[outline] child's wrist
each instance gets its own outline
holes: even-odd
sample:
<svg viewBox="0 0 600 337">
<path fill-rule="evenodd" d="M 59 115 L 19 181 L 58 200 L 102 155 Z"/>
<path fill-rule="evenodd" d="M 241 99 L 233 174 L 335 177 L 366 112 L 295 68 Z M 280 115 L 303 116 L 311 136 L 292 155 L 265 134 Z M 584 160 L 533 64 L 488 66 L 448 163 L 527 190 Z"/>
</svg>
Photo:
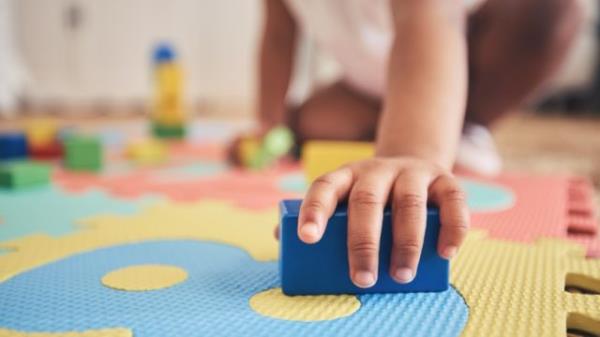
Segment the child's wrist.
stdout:
<svg viewBox="0 0 600 337">
<path fill-rule="evenodd" d="M 382 148 L 378 146 L 376 152 L 376 157 L 385 157 L 389 158 L 391 157 L 412 158 L 420 160 L 436 166 L 448 171 L 451 170 L 453 163 L 447 159 L 444 155 L 437 151 L 430 151 L 422 149 L 404 149 L 392 148 L 390 149 Z"/>
</svg>

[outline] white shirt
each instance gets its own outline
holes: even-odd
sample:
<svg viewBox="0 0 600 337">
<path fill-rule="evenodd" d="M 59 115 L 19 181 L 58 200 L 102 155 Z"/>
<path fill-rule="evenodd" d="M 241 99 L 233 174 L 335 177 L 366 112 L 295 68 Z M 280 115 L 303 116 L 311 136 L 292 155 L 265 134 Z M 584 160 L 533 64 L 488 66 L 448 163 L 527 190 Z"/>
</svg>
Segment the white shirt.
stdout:
<svg viewBox="0 0 600 337">
<path fill-rule="evenodd" d="M 388 57 L 390 53 L 394 31 L 391 9 L 390 0 L 285 0 L 292 15 L 307 35 L 314 40 L 321 49 L 335 58 L 342 68 L 343 77 L 346 82 L 357 89 L 373 96 L 380 97 L 385 90 L 387 78 L 386 74 Z M 464 0 L 471 11 L 486 0 Z"/>
</svg>

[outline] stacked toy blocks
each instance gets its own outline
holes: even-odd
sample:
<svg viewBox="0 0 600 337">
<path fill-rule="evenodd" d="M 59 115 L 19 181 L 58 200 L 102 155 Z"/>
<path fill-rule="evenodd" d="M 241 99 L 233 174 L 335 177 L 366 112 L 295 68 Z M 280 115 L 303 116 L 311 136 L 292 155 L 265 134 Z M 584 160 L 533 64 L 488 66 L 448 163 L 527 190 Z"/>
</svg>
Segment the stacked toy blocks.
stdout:
<svg viewBox="0 0 600 337">
<path fill-rule="evenodd" d="M 6 164 L 0 166 L 0 188 L 17 189 L 49 184 L 50 178 L 51 166 L 41 163 L 22 161 L 24 162 L 14 162 Z"/>
<path fill-rule="evenodd" d="M 25 131 L 27 138 L 30 155 L 35 158 L 40 159 L 48 159 L 59 158 L 62 154 L 62 145 L 59 141 L 58 136 L 58 128 L 55 122 L 49 119 L 36 119 L 29 121 L 26 125 Z"/>
<path fill-rule="evenodd" d="M 12 160 L 25 158 L 28 154 L 27 139 L 23 133 L 13 132 L 9 132 L 5 133 L 0 133 L 0 161 Z"/>
<path fill-rule="evenodd" d="M 181 139 L 186 135 L 185 116 L 183 104 L 183 76 L 182 71 L 177 61 L 176 54 L 173 47 L 165 43 L 160 45 L 155 49 L 153 57 L 155 73 L 155 98 L 154 109 L 152 119 L 152 131 L 154 135 L 159 138 L 172 139 Z"/>
<path fill-rule="evenodd" d="M 281 216 L 280 241 L 280 274 L 283 293 L 290 295 L 304 295 L 358 293 L 421 292 L 439 292 L 447 290 L 449 286 L 449 262 L 438 255 L 437 246 L 440 225 L 438 209 L 428 208 L 427 225 L 422 252 L 415 279 L 409 284 L 400 284 L 394 281 L 389 274 L 389 267 L 392 242 L 391 209 L 387 208 L 384 215 L 380 248 L 378 281 L 373 287 L 366 289 L 355 286 L 350 279 L 349 272 L 347 250 L 347 205 L 339 206 L 329 221 L 322 240 L 315 244 L 304 244 L 297 236 L 298 216 L 302 200 L 285 200 L 280 205 Z"/>
<path fill-rule="evenodd" d="M 64 164 L 67 169 L 78 171 L 90 171 L 95 172 L 100 171 L 103 165 L 103 154 L 101 142 L 98 138 L 86 136 L 73 135 L 67 138 L 64 143 L 65 153 Z"/>
</svg>

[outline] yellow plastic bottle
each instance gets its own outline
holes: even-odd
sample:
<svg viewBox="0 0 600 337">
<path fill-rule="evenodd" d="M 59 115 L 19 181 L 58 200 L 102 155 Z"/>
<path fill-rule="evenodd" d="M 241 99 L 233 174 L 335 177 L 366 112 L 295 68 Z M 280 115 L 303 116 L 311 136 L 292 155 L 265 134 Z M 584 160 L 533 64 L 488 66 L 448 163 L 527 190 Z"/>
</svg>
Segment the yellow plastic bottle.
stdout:
<svg viewBox="0 0 600 337">
<path fill-rule="evenodd" d="M 183 76 L 181 68 L 176 59 L 176 55 L 172 47 L 167 44 L 161 44 L 154 50 L 154 69 L 155 81 L 154 104 L 152 115 L 152 126 L 153 134 L 159 138 L 183 138 L 186 132 L 185 117 L 185 113 L 183 103 Z"/>
</svg>

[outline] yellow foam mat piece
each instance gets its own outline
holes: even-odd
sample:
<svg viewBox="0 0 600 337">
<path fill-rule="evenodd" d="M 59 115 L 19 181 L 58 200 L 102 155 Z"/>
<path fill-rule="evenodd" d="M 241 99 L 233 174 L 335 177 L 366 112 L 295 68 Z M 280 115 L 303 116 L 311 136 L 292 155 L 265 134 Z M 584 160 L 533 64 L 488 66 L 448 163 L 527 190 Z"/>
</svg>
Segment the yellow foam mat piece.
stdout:
<svg viewBox="0 0 600 337">
<path fill-rule="evenodd" d="M 283 294 L 281 288 L 274 288 L 254 295 L 250 300 L 250 305 L 253 310 L 263 315 L 268 317 L 288 320 L 303 321 L 307 322 L 329 320 L 345 317 L 351 315 L 359 309 L 361 304 L 357 297 L 352 295 L 345 295 L 337 296 L 333 295 L 315 296 L 287 296 Z"/>
<path fill-rule="evenodd" d="M 137 265 L 123 268 L 112 271 L 107 274 L 102 278 L 101 282 L 106 286 L 114 289 L 128 291 L 144 291 L 161 289 L 173 286 L 186 280 L 187 278 L 187 272 L 183 269 L 175 266 L 157 265 Z"/>
<path fill-rule="evenodd" d="M 323 174 L 330 172 L 348 163 L 355 161 L 363 160 L 374 156 L 374 147 L 372 143 L 366 142 L 352 142 L 330 141 L 309 141 L 303 146 L 302 153 L 302 164 L 308 181 L 311 182 Z"/>
<path fill-rule="evenodd" d="M 277 213 L 275 209 L 264 211 L 252 211 L 239 209 L 227 203 L 212 201 L 203 201 L 194 203 L 176 204 L 162 203 L 145 209 L 142 213 L 131 216 L 105 215 L 81 220 L 82 230 L 57 238 L 44 235 L 36 235 L 13 241 L 0 243 L 0 248 L 5 248 L 16 252 L 0 256 L 0 283 L 17 274 L 59 259 L 75 254 L 109 246 L 158 239 L 188 239 L 207 240 L 234 245 L 246 250 L 255 259 L 259 261 L 277 260 L 278 245 L 273 236 L 273 230 L 277 222 Z"/>
<path fill-rule="evenodd" d="M 586 260 L 584 248 L 570 242 L 558 240 L 541 240 L 533 244 L 527 244 L 490 239 L 480 232 L 471 232 L 451 266 L 451 282 L 464 298 L 469 308 L 469 318 L 462 336 L 564 336 L 567 326 L 600 334 L 600 295 L 565 292 L 565 283 L 593 290 L 600 286 L 600 260 Z M 80 231 L 58 237 L 34 236 L 0 245 L 14 250 L 0 257 L 0 282 L 27 270 L 79 253 L 109 246 L 160 239 L 188 239 L 207 240 L 229 244 L 245 249 L 254 259 L 261 261 L 276 260 L 279 246 L 271 234 L 278 217 L 276 210 L 254 211 L 237 208 L 227 203 L 212 201 L 202 201 L 194 203 L 178 204 L 162 203 L 145 209 L 137 215 L 97 216 L 84 220 Z M 304 303 L 293 301 L 273 291 L 254 298 L 254 307 L 262 307 L 259 312 L 273 317 L 297 319 L 293 312 L 304 308 Z M 322 317 L 325 306 L 317 306 L 309 318 Z M 21 334 L 0 330 L 0 336 L 37 336 L 30 334 Z M 265 310 L 265 302 L 274 308 Z"/>
<path fill-rule="evenodd" d="M 469 319 L 462 336 L 565 336 L 567 326 L 587 331 L 593 333 L 600 334 L 600 295 L 570 293 L 564 290 L 567 275 L 573 275 L 570 280 L 581 278 L 588 280 L 589 284 L 600 285 L 600 260 L 585 260 L 585 248 L 566 241 L 550 239 L 543 239 L 532 245 L 489 239 L 479 232 L 474 232 L 469 235 L 459 254 L 451 265 L 451 282 L 463 296 L 469 308 Z"/>
<path fill-rule="evenodd" d="M 0 337 L 133 337 L 132 331 L 128 329 L 118 328 L 111 329 L 93 330 L 82 332 L 61 332 L 57 333 L 35 332 L 19 332 L 0 328 Z"/>
</svg>

